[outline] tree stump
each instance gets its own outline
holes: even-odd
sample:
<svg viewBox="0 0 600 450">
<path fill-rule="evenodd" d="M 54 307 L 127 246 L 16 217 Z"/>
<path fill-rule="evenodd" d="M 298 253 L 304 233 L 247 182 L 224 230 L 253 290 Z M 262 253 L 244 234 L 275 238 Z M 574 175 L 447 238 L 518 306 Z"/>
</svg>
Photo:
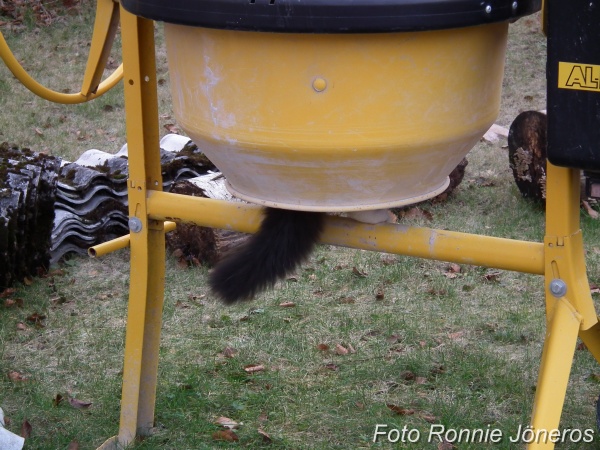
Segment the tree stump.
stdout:
<svg viewBox="0 0 600 450">
<path fill-rule="evenodd" d="M 546 196 L 547 123 L 546 115 L 537 111 L 527 111 L 518 115 L 510 126 L 508 138 L 509 156 L 509 163 L 516 184 L 523 197 L 545 202 Z"/>
</svg>

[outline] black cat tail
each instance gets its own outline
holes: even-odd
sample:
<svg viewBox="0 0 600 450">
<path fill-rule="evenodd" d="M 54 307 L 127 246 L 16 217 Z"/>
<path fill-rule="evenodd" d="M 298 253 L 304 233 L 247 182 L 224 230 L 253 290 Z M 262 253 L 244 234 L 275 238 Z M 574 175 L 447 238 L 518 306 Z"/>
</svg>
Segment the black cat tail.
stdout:
<svg viewBox="0 0 600 450">
<path fill-rule="evenodd" d="M 274 285 L 276 281 L 290 273 L 310 255 L 318 241 L 323 228 L 325 213 L 285 210 L 266 207 L 262 222 L 257 232 L 216 265 L 209 276 L 209 283 L 213 293 L 226 304 L 232 304 L 239 301 L 250 300 L 257 294 Z"/>
</svg>

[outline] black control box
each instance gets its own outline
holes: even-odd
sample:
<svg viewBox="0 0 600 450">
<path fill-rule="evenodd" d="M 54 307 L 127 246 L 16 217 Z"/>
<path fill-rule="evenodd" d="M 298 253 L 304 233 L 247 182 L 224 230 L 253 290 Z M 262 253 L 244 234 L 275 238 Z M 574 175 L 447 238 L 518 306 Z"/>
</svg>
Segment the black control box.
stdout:
<svg viewBox="0 0 600 450">
<path fill-rule="evenodd" d="M 545 0 L 548 42 L 547 71 L 548 160 L 555 165 L 595 171 L 600 170 L 600 0 Z"/>
</svg>

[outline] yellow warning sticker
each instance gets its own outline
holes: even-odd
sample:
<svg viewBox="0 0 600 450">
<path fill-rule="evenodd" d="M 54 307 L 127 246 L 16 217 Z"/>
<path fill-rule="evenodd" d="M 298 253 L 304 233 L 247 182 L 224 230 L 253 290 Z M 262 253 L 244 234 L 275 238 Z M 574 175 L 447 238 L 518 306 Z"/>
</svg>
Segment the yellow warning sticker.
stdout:
<svg viewBox="0 0 600 450">
<path fill-rule="evenodd" d="M 592 91 L 596 91 L 600 92 L 600 65 L 594 65 L 578 63 L 559 62 L 558 81 L 558 88 Z"/>
</svg>

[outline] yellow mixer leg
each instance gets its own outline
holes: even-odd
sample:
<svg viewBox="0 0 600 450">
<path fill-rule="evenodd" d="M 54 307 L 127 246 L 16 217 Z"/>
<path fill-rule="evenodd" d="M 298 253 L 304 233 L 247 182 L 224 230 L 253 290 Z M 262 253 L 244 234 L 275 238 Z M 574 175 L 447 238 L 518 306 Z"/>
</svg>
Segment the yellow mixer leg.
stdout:
<svg viewBox="0 0 600 450">
<path fill-rule="evenodd" d="M 154 22 L 132 15 L 121 9 L 121 20 L 123 43 L 124 78 L 129 167 L 128 194 L 129 198 L 131 265 L 129 309 L 127 323 L 120 426 L 118 442 L 121 446 L 127 445 L 138 435 L 147 435 L 153 426 L 156 391 L 159 345 L 164 292 L 165 246 L 163 222 L 148 219 L 146 202 L 148 190 L 162 190 L 159 144 L 154 35 Z"/>
<path fill-rule="evenodd" d="M 583 244 L 579 218 L 580 206 L 579 170 L 560 168 L 547 163 L 547 203 L 545 249 L 545 271 L 547 328 L 532 417 L 532 422 L 534 441 L 528 444 L 528 449 L 553 449 L 558 436 L 551 431 L 558 429 L 565 396 L 577 338 L 580 333 L 594 348 L 594 352 L 598 355 L 598 321 L 592 300 L 586 273 Z"/>
</svg>

